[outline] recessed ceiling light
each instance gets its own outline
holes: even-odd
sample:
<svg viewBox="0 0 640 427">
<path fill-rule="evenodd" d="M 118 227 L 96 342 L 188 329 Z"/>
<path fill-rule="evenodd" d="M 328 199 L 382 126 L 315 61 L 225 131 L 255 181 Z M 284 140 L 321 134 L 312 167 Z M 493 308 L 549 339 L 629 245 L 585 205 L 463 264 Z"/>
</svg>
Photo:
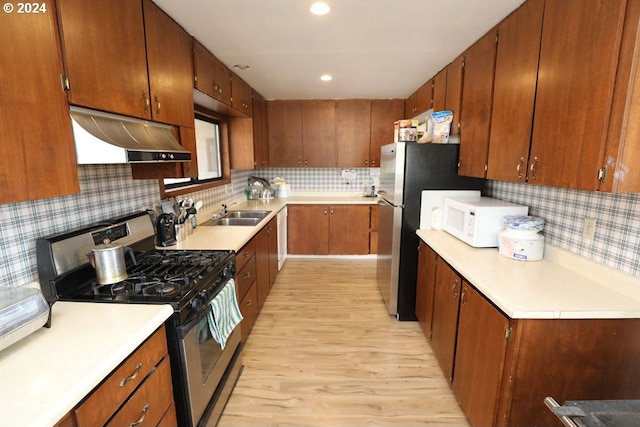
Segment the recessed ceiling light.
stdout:
<svg viewBox="0 0 640 427">
<path fill-rule="evenodd" d="M 320 77 L 320 79 L 323 81 L 330 81 L 332 80 L 332 76 L 327 74 L 325 74 Z"/>
<path fill-rule="evenodd" d="M 245 64 L 236 64 L 232 67 L 235 69 L 242 71 L 246 70 L 250 68 L 250 66 Z"/>
<path fill-rule="evenodd" d="M 315 15 L 325 15 L 329 13 L 330 9 L 329 5 L 327 3 L 319 1 L 320 2 L 315 2 L 310 8 L 311 13 Z"/>
</svg>

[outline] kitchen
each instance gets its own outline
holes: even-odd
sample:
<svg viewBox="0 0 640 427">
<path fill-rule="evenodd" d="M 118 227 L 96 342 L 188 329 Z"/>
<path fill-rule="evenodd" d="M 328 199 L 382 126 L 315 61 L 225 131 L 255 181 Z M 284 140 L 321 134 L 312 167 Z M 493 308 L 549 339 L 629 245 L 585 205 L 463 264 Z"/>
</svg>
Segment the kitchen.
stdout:
<svg viewBox="0 0 640 427">
<path fill-rule="evenodd" d="M 139 180 L 131 178 L 130 166 L 120 165 L 81 166 L 77 167 L 80 192 L 76 194 L 0 205 L 2 245 L 0 249 L 0 276 L 2 284 L 19 285 L 37 280 L 34 243 L 37 238 L 93 222 L 98 219 L 121 215 L 153 205 L 158 202 L 158 184 L 156 180 Z M 488 180 L 487 195 L 529 205 L 532 214 L 545 218 L 545 237 L 547 242 L 632 275 L 638 276 L 638 258 L 637 237 L 639 230 L 637 196 L 633 191 L 614 194 L 565 188 L 561 185 L 549 186 L 530 185 L 498 180 Z M 290 177 L 293 188 L 298 191 L 350 191 L 352 187 L 339 176 L 340 169 L 332 168 L 313 169 L 271 168 L 268 172 L 269 177 L 280 176 Z M 231 170 L 229 184 L 189 195 L 195 200 L 202 199 L 206 206 L 213 207 L 243 194 L 247 178 L 254 173 L 247 169 Z M 582 235 L 583 218 L 597 218 L 597 224 L 593 242 L 586 242 Z M 356 182 L 363 182 L 368 178 L 369 168 L 356 168 Z M 3 165 L 4 170 L 10 170 L 9 165 Z"/>
</svg>

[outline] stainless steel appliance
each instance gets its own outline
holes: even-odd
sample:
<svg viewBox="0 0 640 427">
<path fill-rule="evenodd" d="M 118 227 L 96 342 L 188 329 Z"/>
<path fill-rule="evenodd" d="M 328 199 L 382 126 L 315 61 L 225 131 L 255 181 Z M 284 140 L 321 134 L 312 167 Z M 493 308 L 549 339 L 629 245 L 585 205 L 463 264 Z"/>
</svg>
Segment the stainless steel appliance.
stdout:
<svg viewBox="0 0 640 427">
<path fill-rule="evenodd" d="M 562 423 L 565 427 L 634 427 L 640 425 L 640 400 L 585 400 L 567 401 L 561 406 L 551 397 L 546 397 L 543 402 Z"/>
<path fill-rule="evenodd" d="M 223 347 L 213 339 L 207 320 L 208 314 L 213 313 L 210 303 L 235 275 L 235 254 L 231 251 L 191 251 L 157 250 L 154 244 L 153 224 L 147 213 L 139 212 L 125 217 L 104 221 L 95 225 L 38 240 L 36 245 L 40 286 L 55 314 L 55 301 L 59 300 L 107 303 L 171 304 L 175 312 L 166 322 L 167 336 L 178 422 L 179 426 L 207 426 L 216 424 L 241 370 L 240 326 L 236 326 Z M 91 247 L 107 238 L 113 242 L 132 247 L 138 264 L 128 263 L 127 268 L 129 276 L 126 280 L 111 284 L 100 284 L 86 256 Z"/>
<path fill-rule="evenodd" d="M 420 223 L 421 191 L 426 190 L 483 190 L 484 179 L 457 176 L 457 166 L 459 151 L 459 144 L 422 144 L 410 142 L 398 142 L 382 146 L 381 153 L 379 200 L 379 207 L 377 274 L 378 286 L 390 314 L 395 316 L 400 320 L 415 320 L 415 299 L 418 237 L 415 233 Z"/>
</svg>

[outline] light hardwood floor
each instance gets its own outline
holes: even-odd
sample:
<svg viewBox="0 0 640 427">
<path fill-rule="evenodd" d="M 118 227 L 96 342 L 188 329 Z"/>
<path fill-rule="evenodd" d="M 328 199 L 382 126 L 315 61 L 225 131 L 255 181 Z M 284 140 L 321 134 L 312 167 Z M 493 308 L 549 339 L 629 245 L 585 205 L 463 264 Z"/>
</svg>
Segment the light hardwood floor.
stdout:
<svg viewBox="0 0 640 427">
<path fill-rule="evenodd" d="M 375 281 L 375 260 L 289 259 L 280 273 L 249 337 L 243 353 L 244 370 L 219 422 L 219 426 L 417 426 L 430 425 L 469 426 L 448 385 L 417 322 L 398 322 L 387 314 Z"/>
</svg>

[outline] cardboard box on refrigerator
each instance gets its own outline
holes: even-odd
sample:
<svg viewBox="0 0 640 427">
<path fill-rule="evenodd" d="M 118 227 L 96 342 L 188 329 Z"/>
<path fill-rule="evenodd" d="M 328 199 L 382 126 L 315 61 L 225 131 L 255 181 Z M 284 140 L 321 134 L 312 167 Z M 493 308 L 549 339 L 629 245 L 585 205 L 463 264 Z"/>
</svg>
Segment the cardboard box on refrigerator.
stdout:
<svg viewBox="0 0 640 427">
<path fill-rule="evenodd" d="M 418 120 L 407 119 L 405 120 L 399 120 L 394 123 L 394 142 L 415 142 L 417 138 L 417 128 L 419 123 Z"/>
</svg>

